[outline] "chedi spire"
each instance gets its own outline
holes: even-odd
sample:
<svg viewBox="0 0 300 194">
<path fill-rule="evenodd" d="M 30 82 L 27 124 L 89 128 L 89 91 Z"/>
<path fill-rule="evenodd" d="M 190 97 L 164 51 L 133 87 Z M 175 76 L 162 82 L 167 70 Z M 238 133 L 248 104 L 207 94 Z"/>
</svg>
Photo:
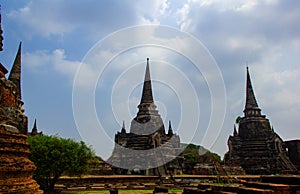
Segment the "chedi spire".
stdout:
<svg viewBox="0 0 300 194">
<path fill-rule="evenodd" d="M 14 83 L 16 85 L 17 95 L 19 99 L 22 99 L 21 90 L 21 48 L 22 42 L 20 42 L 16 56 L 10 73 L 8 79 Z"/>
<path fill-rule="evenodd" d="M 121 132 L 122 133 L 126 133 L 125 122 L 124 120 L 123 122 Z"/>
<path fill-rule="evenodd" d="M 36 135 L 38 132 L 36 120 L 35 118 L 33 129 L 32 127 L 32 132 L 31 133 L 32 135 Z"/>
<path fill-rule="evenodd" d="M 245 117 L 252 116 L 261 116 L 261 110 L 258 106 L 258 104 L 256 100 L 253 88 L 251 82 L 251 80 L 249 72 L 249 68 L 247 66 L 247 70 L 246 87 L 246 100 L 245 107 L 244 111 Z"/>
<path fill-rule="evenodd" d="M 150 76 L 149 59 L 148 57 L 147 59 L 147 63 L 145 72 L 145 76 L 143 85 L 142 96 L 140 103 L 138 106 L 139 110 L 138 115 L 157 115 L 158 113 L 157 109 L 156 111 L 156 106 L 154 103 L 152 91 L 152 85 Z"/>
<path fill-rule="evenodd" d="M 153 103 L 152 87 L 150 75 L 149 62 L 149 58 L 147 58 L 147 63 L 146 67 L 144 83 L 143 88 L 142 94 L 141 103 Z"/>
<path fill-rule="evenodd" d="M 3 32 L 2 27 L 2 22 L 1 11 L 0 13 L 0 51 L 3 51 L 3 41 L 4 37 L 2 36 Z M 1 4 L 0 6 L 0 12 L 1 10 Z"/>
<path fill-rule="evenodd" d="M 173 130 L 171 125 L 171 121 L 169 120 L 168 134 L 170 136 L 174 135 L 173 134 Z"/>
</svg>

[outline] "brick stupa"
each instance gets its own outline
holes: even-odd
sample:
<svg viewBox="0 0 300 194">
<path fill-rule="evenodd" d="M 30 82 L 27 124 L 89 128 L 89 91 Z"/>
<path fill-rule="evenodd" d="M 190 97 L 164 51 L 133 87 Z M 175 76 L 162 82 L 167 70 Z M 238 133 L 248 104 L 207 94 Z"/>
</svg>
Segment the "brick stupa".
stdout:
<svg viewBox="0 0 300 194">
<path fill-rule="evenodd" d="M 229 151 L 226 154 L 224 159 L 226 162 L 239 163 L 248 174 L 267 174 L 290 173 L 297 173 L 297 170 L 288 157 L 284 148 L 282 139 L 274 130 L 266 116 L 261 114 L 261 111 L 256 100 L 252 86 L 248 66 L 247 68 L 246 93 L 246 100 L 244 112 L 244 117 L 241 118 L 238 127 L 238 132 L 234 126 L 234 130 L 233 135 L 229 137 L 228 142 Z"/>
<path fill-rule="evenodd" d="M 149 59 L 147 59 L 146 68 L 141 100 L 138 106 L 138 112 L 135 118 L 133 118 L 131 122 L 130 130 L 127 134 L 124 123 L 121 131 L 115 135 L 115 147 L 111 156 L 108 161 L 109 163 L 124 168 L 114 168 L 116 174 L 130 174 L 153 175 L 165 176 L 170 173 L 175 174 L 182 169 L 181 168 L 176 157 L 182 151 L 180 148 L 180 139 L 178 135 L 174 133 L 170 121 L 169 123 L 168 132 L 166 133 L 163 121 L 154 102 L 152 91 L 152 87 L 150 75 Z"/>
<path fill-rule="evenodd" d="M 27 124 L 28 120 L 22 108 L 23 103 L 21 97 L 21 42 L 12 68 L 8 80 L 4 74 L 8 73 L 7 69 L 0 63 L 0 193 L 36 194 L 43 193 L 39 188 L 39 186 L 32 177 L 33 173 L 36 168 L 34 164 L 28 157 L 30 153 L 29 145 L 26 141 L 27 135 Z M 2 40 L 3 40 L 1 27 L 0 26 L 1 51 L 3 50 L 2 45 L 3 47 Z M 1 15 L 0 20 L 1 22 Z"/>
</svg>

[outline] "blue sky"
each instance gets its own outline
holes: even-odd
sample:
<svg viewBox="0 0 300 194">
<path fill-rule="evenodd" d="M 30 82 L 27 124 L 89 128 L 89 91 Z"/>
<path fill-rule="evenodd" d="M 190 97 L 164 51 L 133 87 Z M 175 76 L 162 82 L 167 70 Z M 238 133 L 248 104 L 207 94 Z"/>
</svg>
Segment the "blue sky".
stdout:
<svg viewBox="0 0 300 194">
<path fill-rule="evenodd" d="M 107 46 L 107 52 L 101 57 L 113 59 L 97 81 L 95 92 L 95 109 L 108 136 L 113 140 L 114 133 L 121 128 L 122 120 L 125 120 L 127 131 L 133 117 L 137 111 L 136 107 L 139 102 L 146 58 L 149 57 L 153 64 L 151 68 L 151 76 L 156 80 L 153 84 L 155 100 L 164 121 L 172 120 L 173 127 L 179 134 L 184 142 L 190 141 L 203 145 L 213 151 L 223 155 L 227 149 L 227 138 L 233 131 L 233 125 L 236 117 L 243 114 L 245 95 L 245 68 L 248 63 L 256 96 L 263 113 L 267 115 L 276 132 L 285 140 L 300 138 L 299 126 L 300 104 L 300 87 L 298 83 L 300 75 L 300 2 L 291 0 L 284 1 L 276 0 L 231 0 L 227 1 L 217 0 L 178 0 L 128 1 L 107 0 L 102 1 L 88 0 L 64 1 L 60 0 L 48 1 L 43 0 L 37 1 L 10 0 L 1 2 L 2 24 L 4 40 L 4 50 L 0 54 L 1 63 L 10 69 L 17 50 L 19 41 L 23 41 L 22 56 L 23 67 L 22 80 L 24 107 L 29 118 L 29 128 L 30 130 L 36 117 L 38 122 L 38 128 L 46 134 L 55 134 L 80 140 L 79 130 L 74 117 L 72 104 L 73 84 L 77 73 L 91 51 L 102 41 L 114 35 L 114 33 L 128 27 L 153 24 L 171 27 L 179 32 L 186 33 L 201 42 L 211 55 L 217 65 L 220 75 L 205 75 L 197 70 L 187 59 L 179 54 L 165 48 L 152 47 L 134 48 L 116 56 L 113 51 L 118 46 L 117 42 Z M 225 102 L 224 122 L 216 121 L 220 127 L 214 137 L 206 136 L 213 104 L 218 105 L 218 101 L 212 102 L 211 89 L 208 80 L 215 76 L 224 80 L 224 98 L 219 101 Z M 187 108 L 192 116 L 199 111 L 199 127 L 194 131 L 180 129 L 182 108 L 179 104 L 185 99 L 194 99 L 195 95 L 198 104 L 195 111 L 192 106 Z M 188 89 L 189 82 L 196 93 L 186 92 L 184 96 L 180 95 L 181 88 Z M 182 78 L 170 79 L 179 72 Z M 85 74 L 87 82 L 94 74 Z M 117 98 L 126 93 L 124 100 Z M 190 123 L 198 121 L 191 119 Z"/>
</svg>

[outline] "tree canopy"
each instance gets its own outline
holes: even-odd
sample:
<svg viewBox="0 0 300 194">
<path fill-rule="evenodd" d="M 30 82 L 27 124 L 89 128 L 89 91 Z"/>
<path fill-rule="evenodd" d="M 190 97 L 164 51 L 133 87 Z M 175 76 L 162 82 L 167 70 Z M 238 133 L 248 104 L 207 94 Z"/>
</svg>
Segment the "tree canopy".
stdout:
<svg viewBox="0 0 300 194">
<path fill-rule="evenodd" d="M 217 154 L 211 152 L 203 147 L 199 145 L 191 144 L 181 144 L 181 147 L 186 149 L 179 155 L 184 156 L 185 162 L 190 163 L 208 163 L 216 161 L 220 162 L 221 161 L 221 157 Z"/>
<path fill-rule="evenodd" d="M 50 191 L 54 190 L 54 186 L 59 177 L 63 174 L 74 175 L 79 176 L 89 171 L 89 160 L 95 155 L 92 149 L 83 142 L 77 142 L 71 139 L 66 139 L 55 136 L 45 136 L 34 136 L 27 139 L 31 147 L 31 154 L 30 158 L 35 164 L 37 168 L 34 174 L 34 179 L 40 184 L 41 188 L 45 191 Z"/>
</svg>

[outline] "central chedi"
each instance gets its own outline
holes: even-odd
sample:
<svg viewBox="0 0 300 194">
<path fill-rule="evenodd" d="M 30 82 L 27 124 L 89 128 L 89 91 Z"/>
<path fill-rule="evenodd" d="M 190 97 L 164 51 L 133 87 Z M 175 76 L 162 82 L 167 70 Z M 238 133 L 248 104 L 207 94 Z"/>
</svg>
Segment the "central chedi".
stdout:
<svg viewBox="0 0 300 194">
<path fill-rule="evenodd" d="M 147 57 L 147 61 L 145 75 L 142 92 L 142 97 L 139 105 L 138 106 L 138 112 L 135 118 L 131 121 L 130 132 L 126 132 L 124 121 L 121 131 L 115 135 L 115 147 L 111 156 L 107 161 L 114 166 L 115 173 L 120 174 L 132 174 L 155 175 L 163 176 L 169 174 L 178 173 L 181 169 L 176 157 L 180 152 L 180 139 L 178 135 L 174 134 L 171 126 L 171 122 L 169 122 L 168 131 L 166 134 L 163 121 L 158 111 L 153 99 L 152 87 L 149 64 L 149 60 Z"/>
</svg>

